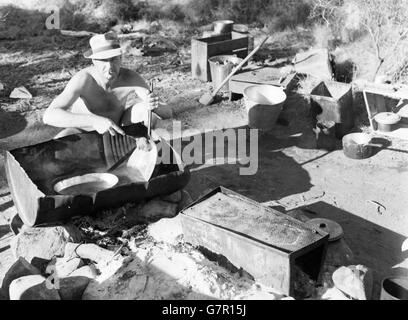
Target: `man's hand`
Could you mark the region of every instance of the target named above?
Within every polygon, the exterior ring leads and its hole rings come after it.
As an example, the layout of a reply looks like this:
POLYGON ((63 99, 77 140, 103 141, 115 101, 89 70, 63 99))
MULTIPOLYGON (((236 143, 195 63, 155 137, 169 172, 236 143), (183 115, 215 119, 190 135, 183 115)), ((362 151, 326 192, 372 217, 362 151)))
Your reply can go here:
POLYGON ((139 137, 141 138, 136 138, 137 149, 148 152, 152 149, 152 147, 149 141, 144 137, 139 137))
POLYGON ((156 109, 159 105, 159 100, 158 96, 154 93, 149 93, 146 97, 145 101, 147 109, 148 110, 152 110, 156 109))
POLYGON ((108 132, 113 136, 114 136, 118 133, 122 135, 126 134, 123 130, 110 119, 100 116, 96 116, 92 122, 92 126, 98 133, 103 134, 107 132, 108 132))

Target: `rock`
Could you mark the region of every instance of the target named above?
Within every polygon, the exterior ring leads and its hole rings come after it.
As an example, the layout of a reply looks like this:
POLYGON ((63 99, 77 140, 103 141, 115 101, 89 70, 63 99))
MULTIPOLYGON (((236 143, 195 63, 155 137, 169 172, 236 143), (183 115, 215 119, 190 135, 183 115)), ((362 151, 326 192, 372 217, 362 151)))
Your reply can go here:
POLYGON ((32 275, 28 276, 25 276, 15 280, 11 283, 9 291, 10 300, 60 300, 59 294, 57 290, 53 288, 47 288, 47 283, 45 278, 40 275, 32 275))
POLYGON ((82 300, 136 300, 142 292, 146 284, 147 278, 146 271, 143 263, 139 260, 132 260, 124 264, 115 262, 111 263, 102 270, 102 274, 95 280, 91 280, 82 296, 82 300))
POLYGON ((81 300, 83 294, 89 283, 91 279, 87 277, 79 276, 72 276, 60 279, 58 292, 62 300, 81 300))
POLYGON ((2 284, 1 290, 3 294, 8 301, 9 297, 9 289, 11 282, 15 280, 24 276, 33 275, 39 275, 40 271, 29 263, 22 257, 20 257, 10 268, 5 275, 2 284))
POLYGON ((372 271, 366 267, 361 265, 355 265, 357 266, 342 267, 338 269, 334 272, 332 277, 335 287, 344 293, 348 295, 354 299, 361 300, 367 300, 371 299, 372 290, 373 282, 373 278, 372 271))
POLYGON ((149 225, 147 231, 149 235, 159 242, 164 242, 170 244, 174 244, 178 243, 178 239, 183 235, 183 233, 180 216, 176 216, 176 217, 168 219, 169 218, 162 219, 155 223, 149 225))
POLYGON ((76 257, 72 258, 63 257, 61 258, 57 258, 56 261, 53 261, 48 265, 47 270, 53 270, 56 276, 60 278, 62 278, 66 277, 83 265, 83 261, 79 258, 76 257))
POLYGON ((10 95, 10 98, 19 99, 31 99, 32 97, 31 93, 24 87, 22 86, 20 87, 18 87, 13 90, 10 95))
POLYGON ((16 259, 19 257, 24 257, 27 261, 31 262, 32 259, 36 257, 41 259, 50 260, 55 256, 63 256, 66 243, 71 242, 80 242, 81 238, 80 231, 75 227, 71 225, 65 226, 46 227, 38 228, 31 228, 24 230, 15 237, 11 242, 11 249, 16 259))
POLYGON ((88 266, 84 266, 76 270, 72 273, 71 272, 70 277, 85 277, 91 279, 95 279, 98 275, 98 271, 95 266, 91 265, 86 265, 88 266))
POLYGON ((320 300, 352 300, 347 297, 341 291, 335 287, 334 288, 330 288, 326 290, 325 291, 321 296, 320 300))
POLYGON ((78 257, 84 259, 90 260, 95 262, 99 264, 106 264, 110 262, 114 257, 114 252, 104 249, 95 244, 83 244, 67 243, 65 247, 65 258, 69 259, 78 257))
POLYGON ((408 239, 406 239, 403 243, 401 248, 402 252, 408 251, 408 239))
POLYGON ((321 271, 322 278, 323 284, 329 287, 333 287, 333 283, 332 276, 335 271, 340 267, 346 265, 350 265, 354 259, 354 255, 350 248, 343 238, 333 242, 329 242, 327 249, 326 255, 321 271))
POLYGON ((181 201, 182 197, 182 193, 180 190, 173 193, 169 195, 163 196, 160 198, 165 201, 175 203, 179 203, 181 201))

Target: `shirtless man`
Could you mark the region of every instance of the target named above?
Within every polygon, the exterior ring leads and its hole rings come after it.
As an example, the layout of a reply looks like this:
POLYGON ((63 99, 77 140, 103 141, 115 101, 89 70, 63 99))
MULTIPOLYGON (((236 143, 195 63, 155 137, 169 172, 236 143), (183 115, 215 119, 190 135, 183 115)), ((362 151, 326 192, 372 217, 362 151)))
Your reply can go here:
POLYGON ((95 130, 101 134, 108 132, 112 135, 125 134, 120 126, 141 122, 147 125, 148 110, 152 110, 152 127, 156 127, 158 119, 170 118, 172 114, 171 109, 164 107, 159 107, 159 98, 153 93, 149 93, 148 86, 141 76, 135 72, 121 67, 121 57, 122 53, 117 36, 112 31, 106 34, 93 36, 90 40, 91 49, 84 53, 85 58, 92 59, 93 65, 76 73, 68 83, 63 92, 57 97, 53 101, 44 114, 43 119, 44 123, 57 127, 66 128, 56 137, 60 137, 76 133, 95 130), (135 92, 139 101, 131 107, 126 109, 126 102, 129 94, 135 92))

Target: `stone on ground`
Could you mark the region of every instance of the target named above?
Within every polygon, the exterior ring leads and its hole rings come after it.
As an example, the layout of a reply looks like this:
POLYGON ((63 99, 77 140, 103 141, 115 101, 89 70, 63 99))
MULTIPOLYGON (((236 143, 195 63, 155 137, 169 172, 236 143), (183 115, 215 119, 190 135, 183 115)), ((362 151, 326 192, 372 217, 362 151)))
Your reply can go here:
POLYGON ((79 258, 75 257, 71 258, 63 257, 62 258, 58 258, 54 261, 50 262, 50 263, 47 268, 47 270, 52 270, 55 274, 57 276, 60 278, 66 277, 83 265, 83 261, 79 258))
POLYGON ((81 300, 83 294, 91 279, 87 277, 79 276, 71 276, 64 278, 60 279, 58 292, 62 300, 81 300))
POLYGON ((341 291, 335 287, 331 288, 327 288, 321 295, 321 300, 352 300, 347 297, 341 291))
POLYGON ((11 241, 11 247, 13 254, 16 259, 19 257, 24 257, 27 261, 31 262, 33 258, 37 258, 46 260, 50 260, 55 256, 63 256, 64 254, 65 245, 69 242, 80 242, 81 238, 80 231, 75 227, 71 225, 64 226, 46 227, 31 228, 24 230, 11 241))
POLYGON ((10 98, 19 99, 31 99, 32 97, 31 93, 23 86, 14 88, 10 95, 10 98))
POLYGON ((10 268, 5 275, 2 283, 1 290, 2 293, 7 301, 9 298, 9 288, 12 281, 21 277, 31 275, 39 275, 40 271, 29 263, 22 257, 20 257, 10 268))
POLYGON ((92 265, 86 265, 88 266, 84 266, 76 270, 70 274, 70 277, 85 277, 90 279, 94 279, 98 276, 98 272, 96 268, 92 265))
POLYGON ((10 300, 61 300, 57 290, 54 288, 47 288, 47 282, 45 278, 40 275, 31 275, 29 276, 25 276, 17 279, 12 282, 9 289, 10 300))
POLYGON ((345 267, 344 266, 336 270, 333 274, 333 282, 336 288, 355 299, 362 300, 367 300, 371 299, 372 290, 373 282, 373 278, 372 271, 364 266, 360 265, 352 266, 345 267))

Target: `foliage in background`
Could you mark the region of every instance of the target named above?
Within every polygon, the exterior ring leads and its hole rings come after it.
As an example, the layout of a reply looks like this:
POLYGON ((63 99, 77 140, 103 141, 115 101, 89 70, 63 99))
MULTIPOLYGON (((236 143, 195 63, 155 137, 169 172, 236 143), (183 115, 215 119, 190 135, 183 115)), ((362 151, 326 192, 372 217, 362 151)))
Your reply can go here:
POLYGON ((326 27, 329 31, 329 42, 334 47, 342 47, 350 52, 350 56, 354 58, 357 65, 361 69, 367 61, 371 62, 369 67, 370 72, 364 76, 374 81, 379 74, 387 75, 392 81, 401 81, 407 73, 408 62, 406 58, 408 54, 408 0, 312 0, 312 18, 326 27))
POLYGON ((408 81, 408 0, 87 0, 33 0, 29 2, 22 0, 0 0, 15 4, 16 6, 0 6, 0 38, 14 39, 28 36, 41 35, 45 31, 45 20, 49 12, 45 9, 51 5, 57 5, 61 11, 61 28, 73 30, 85 30, 97 32, 104 32, 115 26, 128 24, 133 25, 142 20, 147 22, 160 21, 175 22, 175 31, 180 26, 191 29, 205 25, 220 19, 229 19, 255 27, 263 28, 271 33, 293 30, 300 26, 306 28, 315 37, 315 46, 328 48, 336 54, 336 60, 344 66, 352 66, 354 76, 347 75, 347 79, 358 77, 373 79, 378 75, 384 75, 397 82, 408 81))

